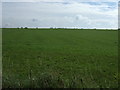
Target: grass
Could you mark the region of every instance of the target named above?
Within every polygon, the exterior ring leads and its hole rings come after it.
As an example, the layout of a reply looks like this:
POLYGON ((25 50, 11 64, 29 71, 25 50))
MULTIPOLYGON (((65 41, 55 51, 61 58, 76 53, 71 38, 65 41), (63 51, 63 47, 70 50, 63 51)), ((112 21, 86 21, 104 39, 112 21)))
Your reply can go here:
POLYGON ((0 27, 0 90, 2 87, 2 37, 1 39, 2 35, 2 29, 0 27))
POLYGON ((78 30, 70 29, 72 30, 56 29, 3 29, 3 62, 3 88, 23 88, 27 87, 32 88, 42 88, 47 87, 58 88, 114 88, 118 87, 118 31, 92 30, 78 30))

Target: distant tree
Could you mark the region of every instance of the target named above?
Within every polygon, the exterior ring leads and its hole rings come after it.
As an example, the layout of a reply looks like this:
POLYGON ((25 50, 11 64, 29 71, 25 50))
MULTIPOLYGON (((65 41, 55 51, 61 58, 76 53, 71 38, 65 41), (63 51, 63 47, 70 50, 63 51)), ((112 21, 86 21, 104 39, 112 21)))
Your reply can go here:
POLYGON ((38 27, 35 28, 38 29, 38 27))
POLYGON ((28 27, 25 27, 25 29, 28 29, 28 27))
POLYGON ((20 28, 23 29, 23 27, 20 28))

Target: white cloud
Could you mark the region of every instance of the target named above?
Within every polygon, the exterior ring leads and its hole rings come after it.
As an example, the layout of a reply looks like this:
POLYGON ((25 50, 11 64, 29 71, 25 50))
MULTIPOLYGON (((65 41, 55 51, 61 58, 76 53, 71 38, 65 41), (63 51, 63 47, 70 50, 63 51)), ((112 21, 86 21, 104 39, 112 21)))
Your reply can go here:
POLYGON ((2 3, 0 1, 0 29, 2 26, 2 3))
POLYGON ((2 2, 63 2, 65 0, 2 0, 2 2))
POLYGON ((2 2, 118 2, 120 0, 2 0, 2 2))
MULTIPOLYGON (((79 1, 80 0, 76 0, 76 1, 69 4, 59 3, 41 3, 43 2, 35 3, 3 3, 3 26, 6 27, 18 27, 22 26, 35 27, 70 27, 95 28, 93 27, 100 28, 117 28, 117 27, 118 17, 117 19, 118 14, 117 9, 119 7, 115 6, 114 8, 108 8, 110 7, 114 7, 104 3, 102 3, 99 5, 92 5, 84 3, 76 2, 79 1), (33 23, 33 19, 37 21, 33 23)), ((58 0, 49 0, 53 2, 58 1, 58 0)), ((59 0, 60 2, 63 2, 63 0, 59 0)), ((47 2, 48 0, 47 0, 43 0, 47 2)))

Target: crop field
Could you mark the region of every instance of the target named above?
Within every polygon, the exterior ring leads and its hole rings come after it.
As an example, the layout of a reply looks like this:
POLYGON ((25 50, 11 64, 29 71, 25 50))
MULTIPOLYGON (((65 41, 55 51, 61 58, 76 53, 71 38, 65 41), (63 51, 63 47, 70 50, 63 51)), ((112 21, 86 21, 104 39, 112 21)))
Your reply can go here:
POLYGON ((2 84, 3 88, 49 88, 47 87, 56 88, 114 88, 118 87, 118 31, 112 30, 92 30, 58 29, 11 29, 7 28, 9 29, 3 29, 2 32, 2 39, 3 37, 2 46, 2 64, 3 68, 2 84))

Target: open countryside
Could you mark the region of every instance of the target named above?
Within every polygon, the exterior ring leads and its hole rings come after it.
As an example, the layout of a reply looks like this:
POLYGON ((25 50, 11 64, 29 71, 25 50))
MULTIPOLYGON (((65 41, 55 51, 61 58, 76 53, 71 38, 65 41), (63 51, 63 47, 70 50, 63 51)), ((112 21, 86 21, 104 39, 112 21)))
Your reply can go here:
POLYGON ((98 30, 90 29, 86 30, 78 29, 30 29, 4 28, 2 33, 3 39, 2 44, 3 42, 3 61, 2 59, 3 67, 3 78, 2 82, 3 84, 3 88, 58 88, 114 88, 118 87, 118 31, 116 30, 98 30))

